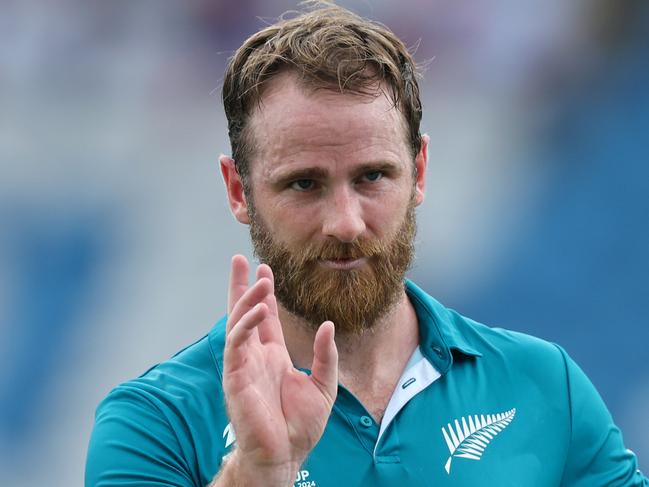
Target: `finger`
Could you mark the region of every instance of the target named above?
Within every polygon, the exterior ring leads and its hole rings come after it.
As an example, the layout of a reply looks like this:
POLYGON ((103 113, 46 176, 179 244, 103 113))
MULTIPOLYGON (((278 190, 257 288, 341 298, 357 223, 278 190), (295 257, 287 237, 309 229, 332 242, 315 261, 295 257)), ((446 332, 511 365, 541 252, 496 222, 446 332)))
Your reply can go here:
POLYGON ((257 267, 256 274, 256 278, 259 279, 263 277, 265 277, 269 279, 274 283, 274 276, 272 270, 269 265, 262 263, 257 267))
POLYGON ((227 309, 228 315, 230 315, 235 305, 248 288, 248 281, 249 265, 247 259, 242 255, 236 255, 232 258, 231 265, 231 270, 229 282, 228 297, 228 305, 227 309))
POLYGON ((312 365, 312 378, 323 394, 327 396, 332 407, 337 394, 338 378, 338 354, 334 339, 335 330, 334 325, 331 321, 326 321, 321 325, 317 331, 314 342, 314 357, 312 365))
POLYGON ((273 288, 270 296, 266 303, 269 307, 270 312, 276 316, 278 316, 277 303, 276 299, 274 297, 274 275, 272 269, 266 264, 260 264, 257 268, 256 273, 256 277, 258 280, 262 278, 267 278, 272 282, 273 288))
POLYGON ((231 330, 233 325, 239 321, 241 317, 256 305, 264 301, 268 294, 272 292, 272 284, 268 279, 262 278, 249 287, 237 301, 228 317, 228 324, 227 328, 231 330))
POLYGON ((263 303, 259 303, 247 312, 232 328, 226 339, 224 355, 224 359, 228 368, 236 367, 239 359, 243 359, 244 351, 241 347, 256 334, 254 332, 257 327, 268 315, 268 307, 263 303))
POLYGON ((272 285, 272 289, 263 301, 268 306, 271 319, 264 321, 258 328, 261 343, 274 342, 285 346, 283 332, 279 318, 277 302, 274 292, 274 278, 272 270, 267 264, 260 264, 257 269, 256 273, 257 279, 265 278, 270 280, 272 285))
POLYGON ((276 307, 275 297, 270 293, 268 298, 262 301, 269 309, 269 318, 259 325, 258 329, 260 342, 265 344, 271 342, 286 346, 285 343, 281 323, 277 314, 271 311, 271 307, 268 303, 270 302, 275 303, 276 307))

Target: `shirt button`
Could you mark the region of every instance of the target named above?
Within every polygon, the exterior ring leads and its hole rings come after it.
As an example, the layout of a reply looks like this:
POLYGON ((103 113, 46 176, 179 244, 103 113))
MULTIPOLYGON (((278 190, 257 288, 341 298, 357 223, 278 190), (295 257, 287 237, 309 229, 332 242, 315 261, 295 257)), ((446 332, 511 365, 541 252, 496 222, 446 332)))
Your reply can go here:
POLYGON ((442 349, 439 347, 433 347, 433 351, 437 354, 439 358, 443 358, 444 356, 442 349))
POLYGON ((360 424, 365 427, 371 427, 373 424, 373 420, 368 416, 361 416, 360 419, 360 424))

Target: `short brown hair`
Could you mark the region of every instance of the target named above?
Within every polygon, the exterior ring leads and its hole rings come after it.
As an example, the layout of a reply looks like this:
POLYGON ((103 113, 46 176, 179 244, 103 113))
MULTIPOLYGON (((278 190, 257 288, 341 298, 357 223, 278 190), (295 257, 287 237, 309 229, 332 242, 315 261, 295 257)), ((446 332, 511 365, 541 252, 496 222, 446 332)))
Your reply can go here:
POLYGON ((330 2, 306 2, 306 10, 293 18, 284 18, 254 34, 235 52, 226 69, 223 86, 223 100, 232 152, 236 167, 248 192, 249 161, 254 147, 247 130, 251 113, 260 102, 265 84, 279 73, 288 70, 295 73, 306 86, 338 90, 342 93, 375 94, 377 85, 388 87, 388 95, 404 116, 413 157, 419 152, 421 141, 420 127, 421 109, 416 64, 404 43, 383 25, 363 18, 330 2))

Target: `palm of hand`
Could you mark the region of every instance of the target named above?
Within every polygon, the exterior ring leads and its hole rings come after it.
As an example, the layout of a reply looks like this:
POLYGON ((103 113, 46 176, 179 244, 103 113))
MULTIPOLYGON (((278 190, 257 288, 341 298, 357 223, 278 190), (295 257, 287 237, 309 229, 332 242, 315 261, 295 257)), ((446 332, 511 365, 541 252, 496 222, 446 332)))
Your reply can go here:
POLYGON ((318 331, 314 345, 313 374, 308 375, 294 368, 284 342, 272 285, 272 273, 267 266, 259 267, 257 283, 247 288, 247 263, 233 261, 233 269, 230 288, 230 314, 224 362, 224 386, 229 414, 237 436, 238 450, 257 465, 299 464, 318 441, 323 432, 335 398, 337 386, 337 356, 333 339, 333 325, 329 323, 318 331))

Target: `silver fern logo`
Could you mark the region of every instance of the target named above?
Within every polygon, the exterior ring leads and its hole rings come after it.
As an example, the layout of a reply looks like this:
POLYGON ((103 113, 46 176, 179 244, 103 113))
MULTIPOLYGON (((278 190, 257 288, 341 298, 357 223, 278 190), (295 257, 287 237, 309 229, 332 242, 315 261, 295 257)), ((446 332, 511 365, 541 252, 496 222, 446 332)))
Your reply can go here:
POLYGON ((469 416, 454 420, 454 424, 455 428, 449 423, 446 428, 442 426, 442 433, 449 449, 450 455, 445 465, 446 472, 450 475, 451 463, 453 458, 465 458, 479 461, 484 451, 494 437, 511 423, 516 413, 516 407, 506 412, 495 414, 469 416))

